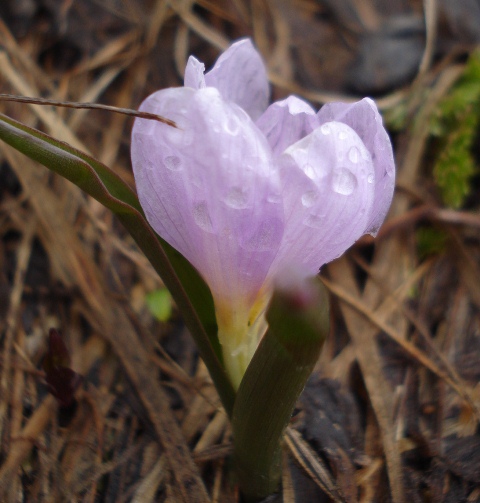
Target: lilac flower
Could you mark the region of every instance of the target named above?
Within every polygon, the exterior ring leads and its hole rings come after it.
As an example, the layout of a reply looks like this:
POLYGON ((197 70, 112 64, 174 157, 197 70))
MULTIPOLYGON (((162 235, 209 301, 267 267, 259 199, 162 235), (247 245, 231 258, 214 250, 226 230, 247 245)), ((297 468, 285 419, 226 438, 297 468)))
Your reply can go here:
POLYGON ((234 43, 222 54, 211 71, 204 75, 204 65, 193 57, 189 59, 185 73, 185 87, 160 90, 146 99, 139 109, 159 114, 175 121, 179 129, 154 121, 136 118, 132 136, 132 161, 139 198, 148 220, 157 233, 185 256, 202 274, 213 294, 225 364, 235 385, 239 382, 265 328, 263 313, 270 297, 274 279, 283 270, 291 266, 302 267, 308 275, 315 275, 321 266, 339 256, 365 233, 375 234, 386 216, 393 195, 395 171, 391 144, 374 101, 367 98, 353 104, 333 103, 326 105, 317 113, 305 102, 294 96, 268 106, 269 90, 265 66, 249 39, 234 43))

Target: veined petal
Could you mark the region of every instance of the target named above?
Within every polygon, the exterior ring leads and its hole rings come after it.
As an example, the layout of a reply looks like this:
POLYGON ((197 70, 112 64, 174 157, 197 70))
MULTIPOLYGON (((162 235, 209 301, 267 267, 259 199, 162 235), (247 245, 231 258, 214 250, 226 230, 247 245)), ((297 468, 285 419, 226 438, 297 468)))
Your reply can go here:
POLYGON ((245 112, 233 103, 225 101, 216 89, 209 87, 195 91, 191 88, 166 89, 155 93, 145 100, 140 109, 171 118, 178 124, 179 130, 156 121, 136 119, 132 136, 132 160, 139 198, 148 220, 157 233, 183 254, 199 271, 210 286, 218 309, 221 302, 234 310, 239 302, 243 303, 242 312, 252 306, 278 249, 283 231, 283 210, 280 194, 280 181, 266 140, 245 112))
POLYGON ((185 71, 184 80, 184 87, 190 87, 194 89, 200 89, 206 87, 205 79, 204 74, 205 69, 205 65, 193 56, 190 56, 187 63, 185 71))
POLYGON ((233 44, 224 52, 220 56, 212 69, 205 76, 206 85, 218 88, 224 100, 232 101, 243 108, 254 121, 264 112, 268 104, 270 92, 265 66, 259 54, 254 47, 250 39, 243 39, 233 44))
POLYGON ((320 124, 314 110, 309 104, 295 96, 289 96, 287 99, 273 103, 267 109, 259 118, 256 122, 257 125, 266 137, 273 151, 274 157, 277 157, 283 153, 285 149, 292 145, 310 133, 320 124))
POLYGON ((374 198, 374 168, 371 156, 360 138, 348 125, 337 122, 328 122, 317 128, 310 134, 287 149, 279 159, 283 190, 285 214, 285 232, 280 249, 268 277, 275 276, 279 271, 295 264, 306 268, 313 276, 322 265, 338 257, 365 233, 374 198))
POLYGON ((391 142, 383 124, 382 118, 373 100, 366 98, 353 104, 341 103, 330 103, 323 106, 317 115, 320 122, 337 121, 347 124, 357 133, 371 154, 375 170, 375 193, 374 202, 365 232, 375 235, 383 222, 390 206, 393 196, 395 181, 395 169, 393 153, 391 142))

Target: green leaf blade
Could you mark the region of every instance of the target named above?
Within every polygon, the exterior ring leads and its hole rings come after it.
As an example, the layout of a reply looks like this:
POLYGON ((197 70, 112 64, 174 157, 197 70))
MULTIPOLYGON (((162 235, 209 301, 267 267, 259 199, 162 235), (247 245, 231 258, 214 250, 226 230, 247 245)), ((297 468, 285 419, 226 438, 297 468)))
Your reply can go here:
POLYGON ((122 179, 106 166, 90 156, 41 132, 0 114, 0 139, 19 151, 69 180, 115 213, 154 267, 171 293, 185 320, 186 324, 195 340, 201 355, 211 374, 227 413, 232 413, 235 392, 223 367, 220 346, 218 340, 213 301, 210 290, 198 273, 188 261, 155 233, 146 220, 136 194, 122 179))
POLYGON ((264 498, 276 490, 279 484, 281 469, 282 438, 298 398, 317 361, 324 340, 328 332, 328 300, 326 291, 321 285, 312 283, 303 284, 304 291, 275 291, 267 315, 269 329, 263 338, 249 365, 238 390, 232 417, 232 425, 234 436, 234 458, 240 487, 247 502, 254 502, 264 498))

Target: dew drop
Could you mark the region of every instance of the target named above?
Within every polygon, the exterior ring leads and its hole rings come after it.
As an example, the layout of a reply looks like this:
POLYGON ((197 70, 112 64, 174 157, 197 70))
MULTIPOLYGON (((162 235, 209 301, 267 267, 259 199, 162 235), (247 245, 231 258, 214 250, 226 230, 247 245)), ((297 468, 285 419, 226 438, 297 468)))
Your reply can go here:
POLYGON ((314 179, 316 178, 316 174, 314 169, 312 165, 307 163, 303 166, 303 170, 307 177, 311 178, 309 179, 314 179))
POLYGON ((276 219, 271 219, 262 222, 244 244, 244 248, 250 251, 263 252, 274 249, 278 244, 278 239, 281 234, 279 229, 283 229, 282 223, 276 219))
POLYGON ((166 168, 172 171, 179 171, 182 167, 182 163, 179 157, 175 156, 168 156, 164 158, 164 164, 166 168))
POLYGON ((329 125, 327 124, 323 124, 320 128, 321 133, 325 135, 329 135, 331 133, 331 129, 329 125))
POLYGON ((229 134, 233 136, 235 136, 239 133, 240 129, 238 122, 236 118, 232 116, 233 117, 228 117, 225 123, 225 131, 229 134))
POLYGON ((308 191, 302 195, 301 200, 303 206, 308 208, 313 206, 315 203, 318 197, 318 195, 316 191, 308 191))
POLYGON ((374 181, 374 176, 373 174, 369 174, 367 178, 367 182, 370 184, 372 184, 374 181))
POLYGON ((357 147, 356 146, 352 146, 354 147, 351 147, 348 153, 348 157, 351 162, 355 164, 359 162, 360 157, 360 153, 357 147))
POLYGON ((203 230, 210 233, 213 233, 213 227, 211 219, 208 211, 207 202, 202 202, 195 205, 193 211, 193 215, 195 223, 203 230))
POLYGON ((242 188, 238 187, 233 187, 229 192, 225 200, 225 204, 230 207, 236 209, 243 209, 247 207, 248 203, 248 196, 246 192, 242 188))
POLYGON ((344 195, 349 195, 357 188, 358 182, 356 177, 349 169, 345 168, 341 168, 335 172, 333 176, 333 189, 336 193, 344 195))
POLYGON ((343 131, 341 131, 338 133, 338 137, 340 140, 344 140, 347 139, 348 135, 347 132, 343 131))
POLYGON ((323 218, 313 214, 310 214, 305 218, 304 223, 306 226, 311 227, 317 229, 322 228, 323 222, 323 218))
POLYGON ((281 194, 276 193, 272 193, 267 196, 267 202, 271 203, 276 204, 280 203, 282 201, 282 197, 281 194))

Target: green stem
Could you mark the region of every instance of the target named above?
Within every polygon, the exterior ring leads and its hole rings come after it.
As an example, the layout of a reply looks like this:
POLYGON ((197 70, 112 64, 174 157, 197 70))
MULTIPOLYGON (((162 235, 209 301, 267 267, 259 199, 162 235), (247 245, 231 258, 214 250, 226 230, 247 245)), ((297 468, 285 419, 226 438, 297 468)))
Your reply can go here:
POLYGON ((322 344, 328 332, 328 302, 325 291, 316 281, 315 283, 302 283, 301 289, 298 284, 286 291, 275 292, 267 314, 269 329, 260 344, 246 372, 238 390, 233 411, 232 422, 234 438, 234 458, 239 485, 246 502, 259 501, 275 491, 279 485, 281 474, 282 440, 284 431, 289 421, 296 402, 318 358, 322 344))

